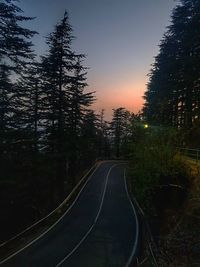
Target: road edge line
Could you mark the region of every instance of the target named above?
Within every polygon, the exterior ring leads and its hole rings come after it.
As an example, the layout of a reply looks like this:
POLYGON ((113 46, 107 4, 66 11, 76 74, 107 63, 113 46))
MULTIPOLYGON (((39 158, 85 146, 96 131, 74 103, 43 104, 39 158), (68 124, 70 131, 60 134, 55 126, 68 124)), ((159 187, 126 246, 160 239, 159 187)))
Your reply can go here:
POLYGON ((113 168, 121 164, 124 164, 122 163, 118 163, 120 164, 115 164, 111 167, 110 168, 107 175, 103 193, 101 203, 99 209, 99 210, 96 217, 95 218, 94 222, 87 232, 82 238, 79 242, 73 249, 73 250, 64 257, 55 267, 58 267, 62 265, 73 253, 77 250, 87 237, 90 233, 96 224, 97 221, 100 215, 102 208, 104 200, 107 187, 109 176, 113 168))
POLYGON ((131 254, 129 257, 129 258, 125 266, 125 267, 129 267, 131 263, 136 252, 137 246, 138 246, 139 234, 139 223, 137 213, 132 201, 130 195, 128 191, 126 177, 126 169, 125 167, 124 174, 124 182, 127 195, 128 199, 130 203, 135 216, 136 224, 136 235, 135 240, 131 254))
MULTIPOLYGON (((103 162, 99 162, 93 172, 91 173, 81 189, 72 203, 65 212, 57 221, 41 234, 23 247, 12 254, 6 258, 1 261, 0 260, 0 265, 11 259, 11 258, 15 256, 28 247, 34 243, 42 237, 47 233, 56 225, 60 222, 63 218, 71 209, 74 205, 78 199, 83 190, 87 184, 91 179, 92 176, 95 172, 100 166, 103 162)), ((93 167, 84 175, 84 176, 80 181, 74 188, 67 198, 55 209, 52 212, 42 219, 28 228, 26 229, 29 229, 34 226, 41 221, 47 218, 61 206, 64 202, 68 200, 70 195, 75 191, 78 186, 84 179, 91 170, 93 167)))

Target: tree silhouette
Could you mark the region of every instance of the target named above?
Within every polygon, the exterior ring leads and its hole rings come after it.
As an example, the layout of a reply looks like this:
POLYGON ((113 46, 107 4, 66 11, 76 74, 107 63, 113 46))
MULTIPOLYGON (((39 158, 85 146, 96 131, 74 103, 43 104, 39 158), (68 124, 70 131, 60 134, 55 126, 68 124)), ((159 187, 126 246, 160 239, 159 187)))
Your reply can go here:
POLYGON ((145 96, 144 115, 151 123, 158 124, 170 125, 178 127, 185 127, 190 128, 195 120, 199 120, 199 114, 200 110, 199 101, 199 89, 200 91, 199 79, 200 75, 199 70, 199 60, 200 52, 199 48, 200 40, 200 32, 199 28, 200 24, 200 8, 199 1, 188 1, 182 0, 173 11, 171 18, 172 18, 172 22, 162 40, 160 44, 160 51, 156 58, 150 73, 150 77, 145 96))
POLYGON ((25 21, 32 20, 32 18, 21 15, 22 10, 14 4, 12 0, 5 0, 0 3, 0 63, 3 64, 6 62, 9 67, 16 72, 20 71, 22 67, 25 67, 28 62, 33 58, 32 47, 32 42, 28 40, 35 35, 36 32, 25 28, 19 25, 25 21))
POLYGON ((115 155, 117 158, 121 156, 121 152, 122 144, 125 140, 126 138, 126 134, 127 126, 129 122, 130 114, 125 108, 121 107, 120 108, 114 109, 113 110, 113 117, 110 126, 112 135, 114 150, 115 155))

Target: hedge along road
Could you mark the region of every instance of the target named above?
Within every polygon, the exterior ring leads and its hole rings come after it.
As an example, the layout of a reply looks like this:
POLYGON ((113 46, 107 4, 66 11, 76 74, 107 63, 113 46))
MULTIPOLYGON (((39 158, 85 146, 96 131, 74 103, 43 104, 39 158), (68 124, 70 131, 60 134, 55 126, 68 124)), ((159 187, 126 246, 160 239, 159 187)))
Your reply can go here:
POLYGON ((76 201, 63 218, 57 224, 35 241, 33 241, 27 246, 0 263, 1 266, 32 267, 57 267, 61 266, 74 267, 107 267, 111 266, 122 267, 128 266, 135 253, 138 240, 138 219, 134 207, 131 202, 128 194, 125 179, 125 163, 107 161, 109 162, 102 162, 91 175, 76 201))

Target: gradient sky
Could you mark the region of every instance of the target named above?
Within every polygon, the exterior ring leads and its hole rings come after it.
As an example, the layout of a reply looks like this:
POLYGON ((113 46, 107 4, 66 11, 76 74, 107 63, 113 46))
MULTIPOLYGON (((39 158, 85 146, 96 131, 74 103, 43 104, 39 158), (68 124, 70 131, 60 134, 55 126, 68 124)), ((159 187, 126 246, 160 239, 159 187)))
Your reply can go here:
POLYGON ((61 19, 66 8, 69 14, 70 22, 74 31, 73 33, 76 38, 73 43, 73 47, 76 52, 80 52, 88 55, 84 65, 89 66, 88 77, 88 82, 89 86, 87 90, 96 91, 97 103, 93 106, 98 112, 103 108, 105 109, 107 118, 110 118, 113 108, 122 106, 133 112, 137 112, 141 109, 143 101, 142 97, 144 93, 148 79, 147 75, 154 60, 154 56, 158 53, 158 44, 162 37, 166 27, 170 22, 170 15, 173 8, 176 4, 174 0, 21 0, 19 5, 24 11, 26 16, 33 16, 37 18, 29 24, 29 27, 39 32, 38 36, 34 38, 35 49, 38 54, 44 53, 46 49, 45 41, 44 37, 53 30, 53 26, 61 19))

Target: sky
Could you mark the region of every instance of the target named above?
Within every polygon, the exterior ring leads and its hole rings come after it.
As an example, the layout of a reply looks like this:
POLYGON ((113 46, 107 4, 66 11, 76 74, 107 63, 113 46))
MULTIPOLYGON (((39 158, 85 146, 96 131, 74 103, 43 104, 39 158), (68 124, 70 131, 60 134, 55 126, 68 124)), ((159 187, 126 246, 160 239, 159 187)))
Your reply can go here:
POLYGON ((37 54, 42 54, 46 52, 45 38, 49 33, 53 31, 54 25, 62 19, 65 9, 69 14, 70 23, 73 29, 73 34, 76 38, 71 47, 78 53, 83 53, 87 55, 85 62, 85 66, 89 67, 88 74, 88 86, 87 91, 96 91, 96 96, 97 100, 93 107, 98 113, 101 109, 105 109, 106 117, 110 120, 113 108, 124 107, 133 112, 136 113, 142 108, 144 91, 146 90, 146 84, 148 80, 148 74, 155 57, 159 50, 158 45, 166 29, 166 26, 170 24, 170 13, 177 3, 173 0, 21 0, 19 4, 26 16, 32 16, 37 18, 33 21, 26 23, 27 27, 36 30, 39 34, 33 40, 37 54))

